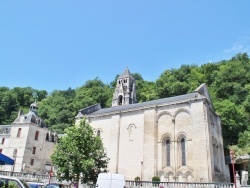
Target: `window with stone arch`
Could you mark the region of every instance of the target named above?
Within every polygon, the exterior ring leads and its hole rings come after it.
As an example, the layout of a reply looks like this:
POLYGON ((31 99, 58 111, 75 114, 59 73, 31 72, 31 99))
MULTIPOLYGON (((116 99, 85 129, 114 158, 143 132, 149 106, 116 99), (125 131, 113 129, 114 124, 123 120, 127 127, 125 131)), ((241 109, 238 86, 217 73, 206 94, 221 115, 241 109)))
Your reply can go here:
POLYGON ((98 128, 94 130, 94 134, 99 137, 103 136, 102 135, 102 131, 103 133, 102 129, 98 128))
POLYGON ((35 140, 38 140, 39 135, 39 131, 36 131, 35 134, 35 140))
POLYGON ((163 166, 171 166, 171 137, 168 135, 164 136, 164 137, 162 141, 162 152, 163 166))
POLYGON ((128 129, 129 137, 129 141, 133 141, 134 139, 136 126, 134 124, 130 124, 127 129, 128 129))
POLYGON ((20 137, 21 135, 21 130, 23 129, 19 128, 18 130, 17 137, 20 137))
POLYGON ((187 139, 185 135, 183 134, 181 134, 178 138, 178 157, 179 155, 180 166, 186 166, 186 161, 187 163, 186 159, 187 153, 186 143, 187 139))
POLYGON ((122 105, 123 98, 124 97, 120 95, 118 98, 118 105, 122 105))
POLYGON ((166 166, 170 166, 170 142, 171 144, 170 139, 169 139, 167 140, 166 141, 166 166))
POLYGON ((17 149, 14 149, 13 154, 13 158, 16 158, 17 154, 17 149))
POLYGON ((97 130, 97 136, 100 137, 101 135, 101 130, 97 130))
POLYGON ((182 138, 181 141, 181 150, 182 162, 182 166, 186 166, 186 142, 185 138, 182 138))

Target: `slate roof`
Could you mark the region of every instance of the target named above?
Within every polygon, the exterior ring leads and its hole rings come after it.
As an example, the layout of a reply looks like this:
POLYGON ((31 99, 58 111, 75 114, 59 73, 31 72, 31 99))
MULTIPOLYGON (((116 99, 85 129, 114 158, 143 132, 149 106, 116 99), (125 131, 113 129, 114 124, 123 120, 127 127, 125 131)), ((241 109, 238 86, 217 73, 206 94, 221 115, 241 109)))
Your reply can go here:
MULTIPOLYGON (((116 106, 109 108, 100 109, 91 113, 85 115, 92 116, 106 114, 110 113, 114 113, 116 112, 129 110, 149 107, 164 104, 168 104, 175 103, 183 101, 187 101, 195 99, 199 96, 198 95, 197 93, 190 93, 188 94, 172 97, 155 100, 140 103, 130 104, 126 105, 116 106)), ((76 118, 81 117, 86 114, 82 114, 81 111, 81 109, 76 117, 76 118)))
POLYGON ((32 111, 28 112, 30 113, 24 114, 23 114, 19 116, 14 120, 13 124, 24 123, 32 123, 37 125, 38 126, 43 127, 47 127, 46 123, 38 116, 32 111))
POLYGON ((28 123, 26 124, 32 123, 38 126, 43 127, 47 127, 46 123, 44 122, 42 118, 39 117, 37 113, 38 107, 37 103, 36 102, 36 101, 30 105, 30 108, 28 113, 27 114, 23 114, 22 111, 19 111, 18 116, 14 121, 13 124, 26 123, 28 123))
POLYGON ((130 77, 130 78, 134 79, 128 68, 126 68, 124 72, 117 78, 119 79, 126 78, 130 77))

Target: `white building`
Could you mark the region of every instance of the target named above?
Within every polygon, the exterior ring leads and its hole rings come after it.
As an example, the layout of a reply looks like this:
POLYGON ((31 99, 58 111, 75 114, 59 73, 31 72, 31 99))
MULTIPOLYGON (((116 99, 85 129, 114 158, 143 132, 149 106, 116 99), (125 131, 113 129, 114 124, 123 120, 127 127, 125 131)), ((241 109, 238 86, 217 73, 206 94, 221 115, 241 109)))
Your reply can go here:
POLYGON ((0 166, 0 170, 4 171, 25 172, 29 173, 46 174, 50 169, 51 162, 50 157, 52 155, 55 144, 57 137, 54 133, 50 132, 46 127, 46 125, 42 119, 37 115, 38 106, 37 106, 36 102, 31 104, 29 113, 25 114, 19 112, 18 116, 11 125, 0 125, 0 151, 5 155, 15 160, 15 165, 6 165, 0 166))
POLYGON ((108 168, 111 173, 120 173, 125 175, 126 180, 133 180, 138 176, 144 181, 151 181, 153 176, 159 176, 161 181, 182 182, 230 182, 229 170, 225 165, 222 134, 220 118, 215 112, 206 85, 202 84, 193 93, 141 103, 136 103, 136 95, 135 80, 127 68, 118 78, 116 88, 114 94, 111 108, 101 109, 99 104, 80 110, 75 120, 77 124, 85 115, 96 132, 102 139, 110 160, 108 168))

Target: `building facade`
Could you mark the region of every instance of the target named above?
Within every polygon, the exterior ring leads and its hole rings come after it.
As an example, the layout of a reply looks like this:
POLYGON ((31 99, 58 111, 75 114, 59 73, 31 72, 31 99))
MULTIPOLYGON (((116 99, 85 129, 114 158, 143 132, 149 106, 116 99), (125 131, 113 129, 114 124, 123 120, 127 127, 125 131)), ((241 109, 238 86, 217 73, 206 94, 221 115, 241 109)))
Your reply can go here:
POLYGON ((82 118, 86 116, 97 135, 101 137, 108 156, 110 160, 108 168, 109 172, 116 173, 120 173, 125 175, 126 180, 134 180, 137 176, 143 181, 151 181, 153 176, 159 176, 161 181, 180 182, 230 182, 229 170, 225 165, 222 134, 220 118, 215 112, 205 83, 200 85, 193 93, 167 98, 140 103, 136 103, 136 95, 135 80, 127 68, 117 80, 117 84, 113 97, 111 108, 102 109, 99 104, 94 105, 84 109, 81 109, 76 117, 76 123, 79 123, 82 118))
POLYGON ((42 174, 46 174, 50 170, 51 164, 50 156, 52 155, 57 137, 57 135, 48 130, 46 125, 44 121, 39 117, 37 113, 38 107, 36 102, 30 105, 29 113, 24 114, 20 111, 17 117, 11 125, 0 125, 0 151, 5 155, 15 160, 15 164, 13 166, 9 165, 5 165, 0 167, 1 170, 5 171, 22 172, 42 174))

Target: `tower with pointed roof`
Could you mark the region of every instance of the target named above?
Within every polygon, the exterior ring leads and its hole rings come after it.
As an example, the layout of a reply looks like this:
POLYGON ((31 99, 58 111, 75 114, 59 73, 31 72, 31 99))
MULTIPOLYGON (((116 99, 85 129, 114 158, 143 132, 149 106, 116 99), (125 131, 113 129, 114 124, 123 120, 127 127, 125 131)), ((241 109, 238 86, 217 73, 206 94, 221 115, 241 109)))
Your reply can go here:
POLYGON ((123 105, 132 104, 136 103, 136 88, 135 81, 132 74, 130 72, 128 68, 126 68, 124 72, 117 78, 117 82, 115 91, 113 95, 112 106, 118 106, 123 105))

